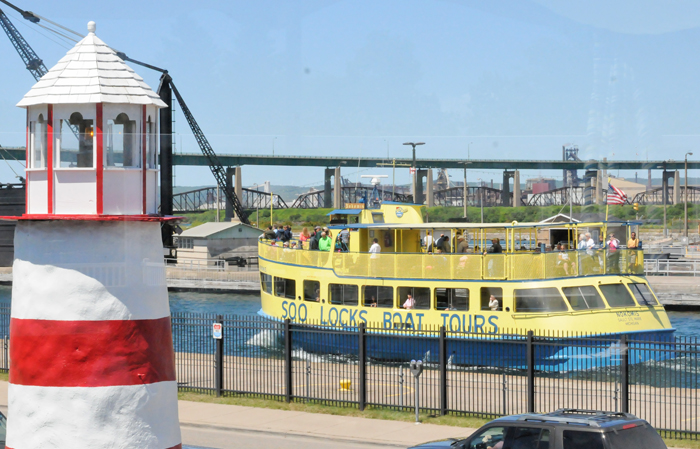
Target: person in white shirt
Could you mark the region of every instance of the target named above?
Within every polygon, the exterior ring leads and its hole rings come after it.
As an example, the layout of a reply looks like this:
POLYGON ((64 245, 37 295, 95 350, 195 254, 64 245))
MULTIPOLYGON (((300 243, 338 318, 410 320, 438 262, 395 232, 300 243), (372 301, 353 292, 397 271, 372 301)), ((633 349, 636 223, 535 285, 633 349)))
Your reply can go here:
POLYGON ((381 247, 378 242, 377 238, 373 239, 373 243, 370 248, 369 251, 371 254, 371 259, 376 259, 378 258, 377 253, 378 255, 381 251, 381 247))
POLYGON ((427 231, 425 236, 424 239, 424 245, 426 248, 426 252, 430 253, 432 252, 433 242, 433 236, 431 235, 431 231, 427 231))
POLYGON ((493 311, 498 311, 500 307, 498 299, 493 295, 490 295, 489 304, 488 303, 489 308, 493 311))
POLYGON ((408 294, 407 297, 406 301, 403 303, 402 307, 405 309, 413 309, 415 306, 415 301, 411 294, 408 294))

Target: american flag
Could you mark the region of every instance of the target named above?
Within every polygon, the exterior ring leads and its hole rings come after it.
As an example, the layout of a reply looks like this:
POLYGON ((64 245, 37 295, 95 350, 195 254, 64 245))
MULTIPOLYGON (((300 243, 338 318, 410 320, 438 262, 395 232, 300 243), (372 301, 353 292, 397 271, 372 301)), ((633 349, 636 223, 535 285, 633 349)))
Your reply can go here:
POLYGON ((613 186, 609 181, 608 185, 607 198, 607 205, 621 205, 625 204, 627 199, 627 195, 623 191, 613 186))

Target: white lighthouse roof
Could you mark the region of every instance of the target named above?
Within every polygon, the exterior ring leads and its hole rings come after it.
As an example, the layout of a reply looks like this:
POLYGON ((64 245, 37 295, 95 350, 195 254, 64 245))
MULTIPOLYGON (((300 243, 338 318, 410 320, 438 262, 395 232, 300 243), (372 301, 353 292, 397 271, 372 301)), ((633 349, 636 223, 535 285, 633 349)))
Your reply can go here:
POLYGON ((109 103, 151 105, 166 107, 166 105, 154 91, 115 52, 96 36, 94 22, 89 22, 88 27, 89 34, 79 42, 53 67, 36 83, 16 106, 23 107, 44 104, 66 104, 109 103))

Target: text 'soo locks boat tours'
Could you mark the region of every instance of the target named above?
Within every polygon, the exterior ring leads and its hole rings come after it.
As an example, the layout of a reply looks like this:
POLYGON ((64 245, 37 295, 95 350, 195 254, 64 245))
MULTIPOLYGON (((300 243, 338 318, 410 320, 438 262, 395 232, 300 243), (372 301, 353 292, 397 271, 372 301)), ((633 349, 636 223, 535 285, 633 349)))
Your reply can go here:
MULTIPOLYGON (((402 359, 419 359, 428 351, 438 354, 434 332, 429 339, 420 332, 444 327, 448 333, 448 352, 453 365, 487 365, 498 353, 499 363, 518 368, 526 365, 523 334, 531 330, 537 336, 558 336, 556 344, 539 346, 535 355, 537 366, 565 370, 583 367, 602 366, 619 357, 615 342, 605 348, 573 342, 572 336, 604 335, 611 338, 624 334, 644 348, 675 340, 667 314, 644 278, 642 250, 624 246, 638 222, 473 224, 463 223, 423 223, 420 205, 373 201, 330 212, 330 251, 315 250, 310 242, 261 240, 259 244, 262 314, 270 319, 347 329, 366 323, 368 336, 367 356, 377 359, 396 359, 399 345, 402 359), (616 249, 596 242, 614 233, 621 243, 616 249), (408 331, 413 344, 395 345, 398 330, 408 331), (504 345, 513 347, 504 352, 504 345)), ((357 348, 357 337, 347 336, 313 341, 300 333, 293 343, 308 352, 330 353, 357 348)), ((630 351, 630 364, 646 361, 646 357, 672 357, 672 352, 630 351)))

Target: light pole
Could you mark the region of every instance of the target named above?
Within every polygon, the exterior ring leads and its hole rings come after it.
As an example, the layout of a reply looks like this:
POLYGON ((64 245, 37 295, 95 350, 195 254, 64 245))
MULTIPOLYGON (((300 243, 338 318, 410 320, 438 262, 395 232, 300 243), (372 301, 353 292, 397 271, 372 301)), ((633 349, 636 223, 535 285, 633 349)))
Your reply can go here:
POLYGON ((484 222, 484 218, 483 199, 483 188, 482 183, 483 185, 481 178, 477 178, 478 183, 479 187, 480 197, 481 219, 481 223, 483 224, 484 222))
POLYGON ((416 146, 425 145, 425 142, 407 142, 402 145, 408 145, 412 146, 412 167, 414 171, 413 180, 413 190, 414 202, 418 202, 417 181, 417 176, 418 176, 416 164, 416 146))
POLYGON ((692 151, 685 154, 685 183, 684 214, 684 234, 687 240, 688 234, 688 157, 693 155, 692 151))
POLYGON ((275 142, 277 138, 276 135, 273 139, 272 151, 272 155, 274 158, 275 152, 275 142))

